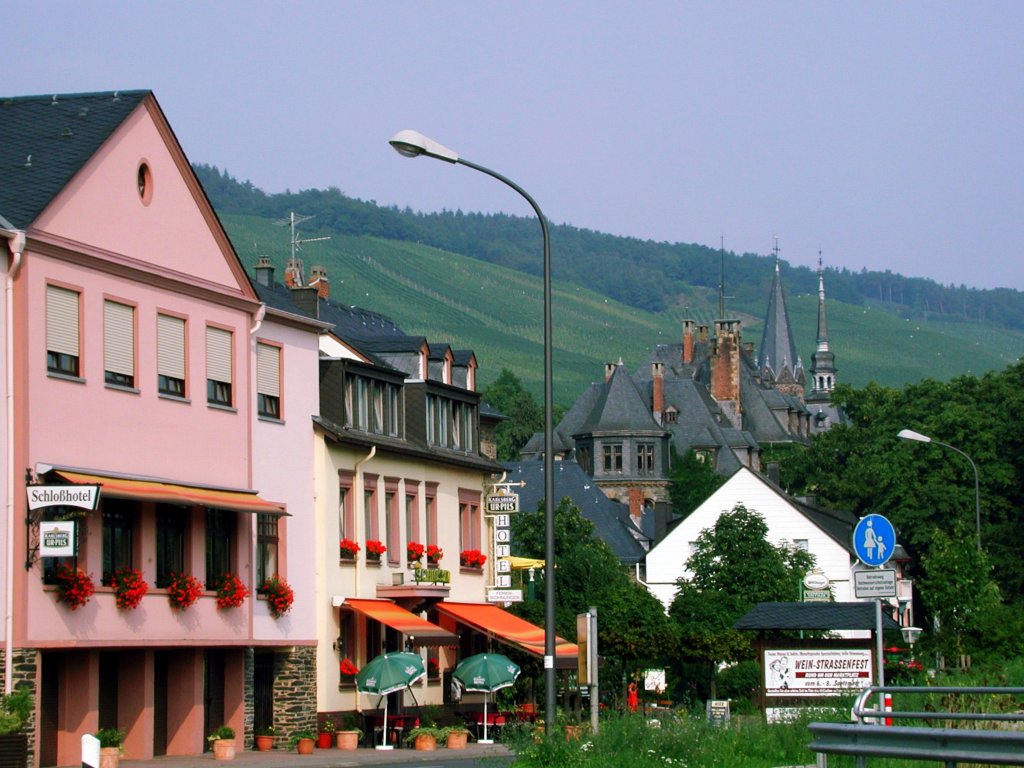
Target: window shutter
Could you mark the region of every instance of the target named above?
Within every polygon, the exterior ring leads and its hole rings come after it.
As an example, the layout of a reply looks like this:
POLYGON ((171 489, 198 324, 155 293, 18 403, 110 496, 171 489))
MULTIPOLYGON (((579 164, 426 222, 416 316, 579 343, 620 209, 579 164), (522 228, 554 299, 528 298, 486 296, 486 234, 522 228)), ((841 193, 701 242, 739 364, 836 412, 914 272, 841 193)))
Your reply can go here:
POLYGON ((280 397, 280 348, 262 343, 257 343, 257 390, 258 394, 280 397))
POLYGON ((232 367, 231 362, 232 332, 217 328, 207 327, 207 349, 206 353, 207 379, 224 383, 232 383, 232 367))
POLYGON ((158 344, 157 357, 158 374, 169 378, 185 380, 185 323, 184 319, 158 314, 157 323, 158 344))
POLYGON ((104 370, 134 378, 134 307, 111 301, 104 301, 104 370))
POLYGON ((47 351, 79 357, 79 296, 77 292, 50 285, 47 289, 46 326, 47 351))

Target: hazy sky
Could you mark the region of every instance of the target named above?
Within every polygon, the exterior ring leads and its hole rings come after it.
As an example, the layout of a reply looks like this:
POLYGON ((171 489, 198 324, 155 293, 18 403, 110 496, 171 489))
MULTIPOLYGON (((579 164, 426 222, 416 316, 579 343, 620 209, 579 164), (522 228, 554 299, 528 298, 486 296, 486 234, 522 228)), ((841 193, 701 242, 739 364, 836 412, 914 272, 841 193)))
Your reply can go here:
POLYGON ((815 266, 820 246, 826 266, 877 269, 980 287, 1024 287, 1024 2, 828 2, 721 2, 485 2, 254 2, 34 2, 10 3, 0 53, 0 96, 152 88, 191 161, 215 165, 269 192, 334 186, 353 197, 422 210, 533 212, 512 190, 475 171, 427 159, 403 160, 386 143, 399 129, 412 128, 520 183, 554 222, 645 239, 701 243, 738 252, 770 253, 776 235, 784 261, 815 266))

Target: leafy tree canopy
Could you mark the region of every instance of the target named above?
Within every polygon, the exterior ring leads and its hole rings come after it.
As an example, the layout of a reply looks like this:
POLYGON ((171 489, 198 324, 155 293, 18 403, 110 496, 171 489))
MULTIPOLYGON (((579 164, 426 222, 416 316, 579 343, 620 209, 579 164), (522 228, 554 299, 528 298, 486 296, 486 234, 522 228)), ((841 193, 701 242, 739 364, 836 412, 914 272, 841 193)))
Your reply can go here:
POLYGON ((499 424, 496 430, 497 450, 498 461, 518 461, 520 451, 532 435, 543 430, 544 424, 543 408, 536 403, 532 396, 523 386, 519 378, 507 368, 503 368, 497 379, 482 393, 482 399, 508 418, 499 424))

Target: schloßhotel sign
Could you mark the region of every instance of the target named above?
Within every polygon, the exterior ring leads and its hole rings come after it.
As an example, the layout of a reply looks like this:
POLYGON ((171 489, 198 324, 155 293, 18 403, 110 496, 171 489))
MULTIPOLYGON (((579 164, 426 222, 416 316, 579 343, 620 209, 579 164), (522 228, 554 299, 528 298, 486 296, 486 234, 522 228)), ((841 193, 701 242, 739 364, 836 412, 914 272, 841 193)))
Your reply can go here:
MULTIPOLYGON (((97 509, 100 485, 30 485, 26 487, 28 506, 31 511, 55 507, 73 507, 91 510, 97 509)), ((74 521, 48 521, 39 523, 39 555, 43 557, 66 557, 75 555, 76 534, 74 521)))

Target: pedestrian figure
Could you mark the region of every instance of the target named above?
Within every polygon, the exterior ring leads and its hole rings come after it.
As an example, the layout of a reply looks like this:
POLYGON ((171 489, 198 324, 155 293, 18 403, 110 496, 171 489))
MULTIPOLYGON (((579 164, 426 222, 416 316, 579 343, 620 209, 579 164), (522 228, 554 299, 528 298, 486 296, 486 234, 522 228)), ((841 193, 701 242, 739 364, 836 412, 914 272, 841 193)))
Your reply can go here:
MULTIPOLYGON (((867 520, 864 539, 864 546, 869 560, 875 561, 875 550, 879 543, 878 537, 873 529, 871 520, 867 520)), ((881 551, 884 552, 884 544, 883 542, 881 551)))
POLYGON ((630 682, 628 686, 627 699, 627 706, 630 712, 636 712, 638 708, 638 697, 637 686, 635 682, 630 682))

